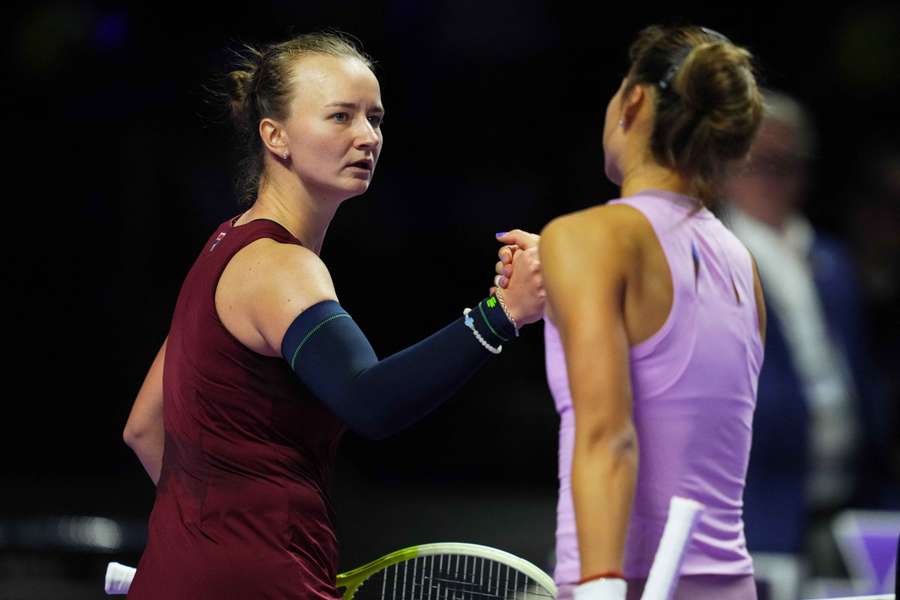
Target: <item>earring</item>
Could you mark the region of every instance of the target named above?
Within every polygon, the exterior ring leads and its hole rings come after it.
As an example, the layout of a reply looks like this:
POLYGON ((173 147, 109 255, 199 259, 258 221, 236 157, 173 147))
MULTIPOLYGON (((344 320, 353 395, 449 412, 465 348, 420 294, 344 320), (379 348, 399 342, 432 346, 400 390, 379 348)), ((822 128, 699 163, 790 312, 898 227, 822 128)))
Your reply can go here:
POLYGON ((288 152, 283 152, 282 157, 282 158, 286 160, 288 158, 289 154, 288 152))
POLYGON ((618 124, 620 128, 624 128, 624 118, 620 118, 618 122, 618 124))

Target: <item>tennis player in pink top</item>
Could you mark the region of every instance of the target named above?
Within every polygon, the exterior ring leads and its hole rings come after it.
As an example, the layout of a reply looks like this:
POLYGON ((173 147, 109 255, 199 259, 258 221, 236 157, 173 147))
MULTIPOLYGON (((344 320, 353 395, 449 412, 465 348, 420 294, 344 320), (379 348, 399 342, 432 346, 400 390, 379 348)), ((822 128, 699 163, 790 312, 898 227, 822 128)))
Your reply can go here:
MULTIPOLYGON (((547 377, 561 418, 556 578, 562 598, 620 600, 640 597, 665 525, 670 497, 677 495, 701 502, 706 508, 686 549, 674 598, 696 600, 755 600, 752 562, 746 548, 742 519, 742 497, 750 447, 758 376, 762 364, 765 315, 759 279, 750 253, 707 208, 715 201, 718 177, 746 156, 764 109, 747 51, 705 27, 653 27, 640 31, 630 50, 631 67, 607 108, 603 137, 606 176, 621 187, 622 198, 553 220, 542 232, 539 248, 548 300, 545 329, 547 377)), ((498 266, 500 286, 511 272, 504 259, 498 266)), ((518 239, 501 239, 513 245, 526 238, 518 231, 518 239)))

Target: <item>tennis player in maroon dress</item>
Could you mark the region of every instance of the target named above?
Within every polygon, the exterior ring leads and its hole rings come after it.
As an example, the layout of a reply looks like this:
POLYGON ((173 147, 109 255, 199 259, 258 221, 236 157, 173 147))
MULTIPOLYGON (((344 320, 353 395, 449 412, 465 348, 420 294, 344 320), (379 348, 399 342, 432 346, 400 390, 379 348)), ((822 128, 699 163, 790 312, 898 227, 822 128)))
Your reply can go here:
MULTIPOLYGON (((248 54, 246 63, 233 72, 232 110, 247 142, 249 210, 221 224, 201 249, 180 291, 169 334, 146 376, 123 435, 158 487, 149 525, 148 541, 128 597, 140 599, 285 599, 336 598, 337 546, 327 489, 336 446, 345 427, 378 439, 414 423, 446 398, 517 333, 518 327, 539 319, 544 307, 536 251, 516 252, 513 274, 502 279, 505 289, 476 304, 440 331, 395 355, 379 360, 359 328, 338 302, 329 271, 319 257, 325 231, 340 203, 367 190, 380 152, 382 108, 379 87, 368 60, 352 44, 334 35, 307 35, 248 54)), ((402 318, 404 307, 400 302, 391 318, 402 318)))

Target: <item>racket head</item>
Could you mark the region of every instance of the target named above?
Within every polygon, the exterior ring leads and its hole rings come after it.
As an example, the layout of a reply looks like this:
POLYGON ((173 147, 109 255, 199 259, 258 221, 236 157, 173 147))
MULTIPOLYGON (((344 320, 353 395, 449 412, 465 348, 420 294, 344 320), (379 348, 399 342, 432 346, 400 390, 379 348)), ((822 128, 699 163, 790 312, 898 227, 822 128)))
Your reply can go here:
POLYGON ((360 567, 338 575, 337 587, 344 590, 344 600, 392 599, 421 600, 465 597, 479 600, 502 599, 517 600, 521 599, 546 600, 556 597, 557 590, 552 578, 532 563, 505 551, 482 545, 457 542, 446 542, 419 545, 398 550, 360 567))

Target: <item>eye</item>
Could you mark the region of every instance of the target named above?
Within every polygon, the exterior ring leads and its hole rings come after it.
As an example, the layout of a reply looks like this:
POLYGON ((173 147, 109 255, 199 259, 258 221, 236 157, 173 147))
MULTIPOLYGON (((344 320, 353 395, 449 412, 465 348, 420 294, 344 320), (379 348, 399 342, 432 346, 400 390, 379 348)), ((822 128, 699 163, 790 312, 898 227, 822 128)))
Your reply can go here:
POLYGON ((373 127, 380 127, 382 124, 384 119, 383 115, 379 115, 370 115, 368 118, 369 122, 371 123, 373 127))
POLYGON ((349 120, 349 114, 346 112, 340 112, 333 114, 330 118, 334 119, 338 123, 347 123, 349 120))

